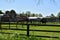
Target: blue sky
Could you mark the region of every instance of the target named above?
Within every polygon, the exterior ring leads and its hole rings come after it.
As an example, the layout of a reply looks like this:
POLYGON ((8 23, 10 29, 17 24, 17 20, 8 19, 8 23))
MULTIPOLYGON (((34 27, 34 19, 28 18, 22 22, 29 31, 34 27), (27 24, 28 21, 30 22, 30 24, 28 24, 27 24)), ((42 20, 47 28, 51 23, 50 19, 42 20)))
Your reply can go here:
POLYGON ((57 14, 60 10, 60 1, 58 0, 55 1, 57 2, 53 2, 49 0, 41 0, 39 4, 38 3, 37 4, 38 0, 10 0, 12 1, 4 0, 0 0, 0 10, 4 11, 5 13, 6 10, 10 10, 13 9, 19 14, 21 12, 31 11, 33 13, 40 13, 44 16, 50 15, 52 12, 54 15, 58 15, 57 14))

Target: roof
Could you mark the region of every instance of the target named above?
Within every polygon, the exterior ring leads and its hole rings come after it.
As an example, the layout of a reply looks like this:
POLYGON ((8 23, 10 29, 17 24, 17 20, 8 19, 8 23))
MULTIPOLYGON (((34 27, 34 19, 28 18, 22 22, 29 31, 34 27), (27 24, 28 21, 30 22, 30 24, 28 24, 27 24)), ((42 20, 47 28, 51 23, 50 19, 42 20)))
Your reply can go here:
POLYGON ((3 16, 5 14, 0 14, 0 16, 3 16))
POLYGON ((28 17, 28 19, 37 19, 37 17, 28 17))
POLYGON ((34 19, 41 18, 45 18, 43 17, 28 17, 28 19, 34 19))

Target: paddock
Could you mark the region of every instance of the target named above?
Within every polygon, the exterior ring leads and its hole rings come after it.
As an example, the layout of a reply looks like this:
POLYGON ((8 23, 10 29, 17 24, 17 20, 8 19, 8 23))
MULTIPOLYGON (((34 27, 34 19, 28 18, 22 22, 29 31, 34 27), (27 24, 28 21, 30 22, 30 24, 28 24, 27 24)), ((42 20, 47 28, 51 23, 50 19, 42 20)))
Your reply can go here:
MULTIPOLYGON (((0 34, 9 34, 9 35, 13 34, 17 34, 19 36, 20 35, 29 37, 32 36, 41 38, 45 38, 45 39, 50 40, 54 39, 55 40, 55 39, 58 40, 60 37, 60 23, 58 22, 48 22, 45 24, 38 24, 37 22, 33 23, 30 23, 28 20, 28 23, 23 22, 25 23, 21 23, 21 21, 18 21, 18 24, 16 20, 16 22, 10 22, 12 21, 6 22, 1 21, 0 24, 0 34), (23 24, 23 28, 22 26, 23 24)), ((32 21, 33 21, 33 20, 32 19, 32 21)))

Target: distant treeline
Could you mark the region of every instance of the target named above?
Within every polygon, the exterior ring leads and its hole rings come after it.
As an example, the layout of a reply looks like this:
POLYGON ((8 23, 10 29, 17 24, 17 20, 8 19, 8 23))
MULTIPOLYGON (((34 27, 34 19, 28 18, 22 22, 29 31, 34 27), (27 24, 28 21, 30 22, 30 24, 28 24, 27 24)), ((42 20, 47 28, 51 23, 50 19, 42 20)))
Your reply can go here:
MULTIPOLYGON (((20 13, 18 13, 14 10, 9 10, 11 11, 8 10, 4 12, 3 13, 1 9, 0 12, 0 14, 5 14, 3 15, 9 14, 7 15, 14 16, 12 15, 16 16, 17 15, 30 17, 43 17, 42 13, 32 13, 29 11, 24 12, 20 13)), ((47 17, 60 17, 60 12, 58 12, 56 16, 52 13, 51 15, 47 15, 47 17)))
MULTIPOLYGON (((3 14, 2 19, 6 20, 4 21, 9 21, 10 18, 10 21, 16 21, 16 19, 20 20, 22 20, 20 18, 26 19, 24 18, 27 17, 43 17, 42 13, 38 14, 40 13, 32 13, 29 11, 23 12, 19 14, 16 14, 18 13, 14 10, 7 11, 9 10, 5 11, 5 12, 6 13, 2 12, 2 10, 0 10, 0 14, 2 14, 3 14), (18 18, 16 18, 16 17, 17 17, 18 18)), ((54 21, 54 20, 57 21, 55 20, 59 21, 60 19, 60 13, 59 11, 56 17, 54 14, 49 15, 51 16, 47 16, 45 17, 51 18, 49 20, 51 21, 53 20, 54 21), (50 20, 51 19, 52 19, 52 20, 50 20)), ((1 15, 0 16, 1 19, 1 15)))

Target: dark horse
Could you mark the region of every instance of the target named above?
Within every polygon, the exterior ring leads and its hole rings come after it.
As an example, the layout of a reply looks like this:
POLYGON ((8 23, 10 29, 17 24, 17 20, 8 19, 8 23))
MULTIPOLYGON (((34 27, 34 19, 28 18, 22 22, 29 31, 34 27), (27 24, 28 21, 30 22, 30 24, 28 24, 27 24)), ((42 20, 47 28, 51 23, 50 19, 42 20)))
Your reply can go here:
POLYGON ((46 24, 47 20, 46 18, 42 18, 40 22, 42 22, 42 24, 46 24))

